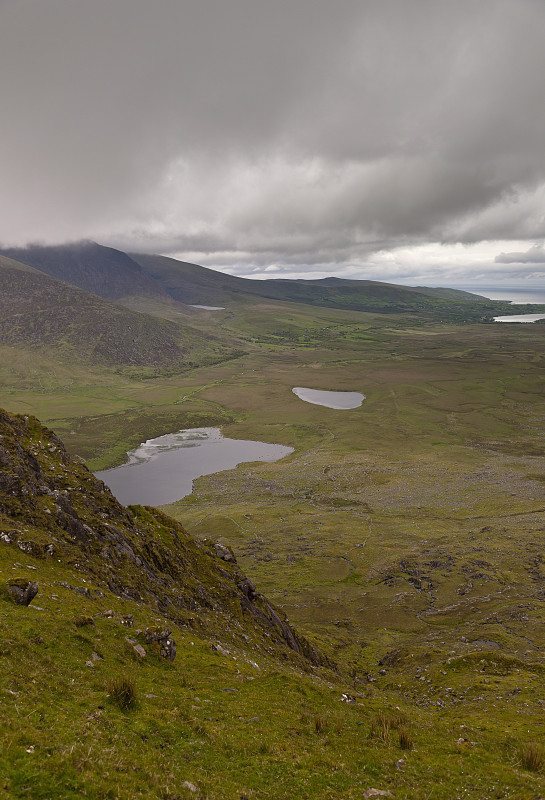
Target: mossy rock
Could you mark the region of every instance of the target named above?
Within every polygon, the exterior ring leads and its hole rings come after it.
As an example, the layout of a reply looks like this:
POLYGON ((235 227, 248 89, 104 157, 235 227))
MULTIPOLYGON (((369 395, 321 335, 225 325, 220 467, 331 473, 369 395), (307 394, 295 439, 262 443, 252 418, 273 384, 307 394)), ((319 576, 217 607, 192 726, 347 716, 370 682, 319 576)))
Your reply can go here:
POLYGON ((12 600, 17 604, 28 606, 33 599, 38 594, 39 588, 38 584, 25 578, 15 578, 7 582, 7 591, 12 600))

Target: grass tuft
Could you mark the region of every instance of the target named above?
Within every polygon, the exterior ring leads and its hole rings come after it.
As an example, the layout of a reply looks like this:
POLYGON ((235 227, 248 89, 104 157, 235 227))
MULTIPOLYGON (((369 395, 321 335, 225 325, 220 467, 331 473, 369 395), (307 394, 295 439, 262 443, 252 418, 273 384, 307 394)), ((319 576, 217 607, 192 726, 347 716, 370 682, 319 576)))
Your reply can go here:
POLYGON ((199 720, 195 719, 193 722, 193 730, 196 735, 204 737, 208 737, 209 733, 207 727, 199 720))
POLYGON ((85 615, 77 615, 74 619, 74 624, 78 627, 83 627, 89 625, 95 625, 94 621, 92 617, 85 615))
POLYGON ((413 741, 411 736, 409 732, 406 727, 400 726, 398 731, 399 737, 399 743, 400 749, 405 750, 411 750, 413 747, 413 741))
POLYGON ((111 700, 118 705, 121 710, 126 711, 133 709, 136 704, 137 693, 134 679, 126 675, 110 680, 108 684, 108 691, 111 700))
POLYGON ((325 732, 328 727, 328 721, 326 717, 322 715, 314 715, 314 728, 316 733, 320 734, 325 732))
POLYGON ((370 739, 378 740, 384 742, 388 740, 391 730, 400 729, 405 725, 406 720, 404 715, 400 713, 395 714, 390 712, 380 711, 371 718, 371 726, 369 734, 370 739))
POLYGON ((541 746, 535 743, 526 743, 521 750, 521 763, 524 768, 530 771, 537 772, 541 772, 545 765, 545 749, 541 746))

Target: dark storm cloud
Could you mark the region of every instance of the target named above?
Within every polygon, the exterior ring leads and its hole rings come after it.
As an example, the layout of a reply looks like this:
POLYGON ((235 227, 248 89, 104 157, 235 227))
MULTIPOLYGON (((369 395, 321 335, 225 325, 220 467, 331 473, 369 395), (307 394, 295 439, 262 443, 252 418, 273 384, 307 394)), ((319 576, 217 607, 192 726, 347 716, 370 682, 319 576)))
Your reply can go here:
POLYGON ((361 0, 177 0, 47 0, 0 1, 0 95, 4 119, 0 148, 0 240, 7 244, 93 237, 119 246, 183 254, 242 273, 265 268, 310 270, 372 264, 374 252, 414 245, 495 242, 488 256, 491 264, 502 240, 534 241, 545 236, 543 205, 545 198, 545 104, 543 99, 545 4, 531 0, 385 0, 379 3, 361 0))

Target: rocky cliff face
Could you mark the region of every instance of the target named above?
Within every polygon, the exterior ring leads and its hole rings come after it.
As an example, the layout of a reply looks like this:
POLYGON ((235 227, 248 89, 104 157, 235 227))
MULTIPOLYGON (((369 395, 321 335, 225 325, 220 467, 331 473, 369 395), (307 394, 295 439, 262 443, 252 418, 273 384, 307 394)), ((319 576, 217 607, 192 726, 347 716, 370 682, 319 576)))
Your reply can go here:
POLYGON ((324 664, 324 658, 290 626, 285 616, 257 591, 252 582, 241 572, 231 551, 224 546, 207 540, 196 542, 186 533, 181 525, 154 508, 137 506, 126 508, 119 504, 105 485, 91 474, 84 465, 70 458, 60 440, 33 417, 9 414, 0 409, 0 546, 8 546, 58 565, 59 578, 65 566, 79 570, 91 593, 113 594, 156 609, 176 623, 216 635, 221 631, 222 639, 297 661, 303 666, 324 664))

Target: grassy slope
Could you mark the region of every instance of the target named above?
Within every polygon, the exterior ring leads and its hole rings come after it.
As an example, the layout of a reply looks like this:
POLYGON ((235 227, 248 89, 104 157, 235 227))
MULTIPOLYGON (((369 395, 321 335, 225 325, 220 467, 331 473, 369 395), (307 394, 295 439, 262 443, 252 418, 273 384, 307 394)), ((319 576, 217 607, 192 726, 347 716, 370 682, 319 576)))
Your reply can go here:
POLYGON ((232 557, 228 562, 214 556, 213 545, 207 541, 198 546, 181 526, 154 509, 135 506, 128 510, 118 504, 106 487, 81 464, 69 458, 60 440, 33 417, 7 414, 0 409, 0 511, 5 543, 16 545, 22 552, 79 570, 96 586, 164 614, 179 624, 195 627, 208 634, 221 634, 233 643, 251 641, 254 650, 285 657, 285 644, 297 653, 300 666, 306 660, 319 666, 323 660, 276 613, 263 597, 241 589, 246 580, 232 557), (243 630, 251 635, 242 637, 243 630))
MULTIPOLYGON (((538 326, 449 326, 395 317, 273 303, 222 313, 220 325, 254 349, 243 359, 167 379, 110 381, 108 393, 87 385, 82 373, 78 392, 27 386, 10 395, 10 403, 54 410, 63 403, 59 429, 74 424, 91 398, 94 417, 87 418, 76 444, 89 446, 103 423, 127 425, 124 435, 141 430, 143 416, 162 409, 165 415, 218 413, 235 421, 228 433, 296 445, 295 455, 275 465, 253 465, 199 480, 196 495, 170 508, 197 537, 206 534, 233 544, 243 567, 318 645, 328 648, 352 676, 345 684, 365 696, 363 708, 339 706, 336 687, 294 705, 292 723, 283 714, 276 677, 260 697, 260 718, 269 720, 264 735, 275 741, 269 752, 260 753, 256 738, 242 746, 244 727, 213 728, 214 741, 207 745, 226 781, 225 788, 209 760, 200 776, 210 797, 228 796, 243 786, 249 796, 360 797, 367 785, 390 789, 404 797, 535 797, 541 778, 521 766, 520 747, 542 737, 543 604, 540 533, 543 529, 543 328, 538 326), (398 705, 408 717, 416 744, 404 770, 395 770, 397 732, 385 742, 368 740, 373 713, 398 705), (339 412, 302 403, 290 392, 293 385, 363 391, 368 397, 361 409, 339 412), (232 783, 236 774, 269 775, 279 788, 274 795, 255 783, 232 783), (324 712, 331 724, 326 738, 316 735, 312 714, 324 712), (236 755, 227 766, 220 749, 236 729, 236 755), (297 770, 288 767, 290 751, 296 752, 297 770), (389 654, 381 676, 378 661, 389 654)), ((191 680, 197 696, 209 685, 195 660, 191 680)), ((237 694, 231 717, 242 707, 237 694)), ((136 740, 127 738, 127 759, 136 740)))

